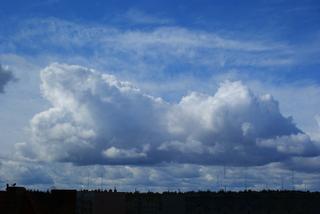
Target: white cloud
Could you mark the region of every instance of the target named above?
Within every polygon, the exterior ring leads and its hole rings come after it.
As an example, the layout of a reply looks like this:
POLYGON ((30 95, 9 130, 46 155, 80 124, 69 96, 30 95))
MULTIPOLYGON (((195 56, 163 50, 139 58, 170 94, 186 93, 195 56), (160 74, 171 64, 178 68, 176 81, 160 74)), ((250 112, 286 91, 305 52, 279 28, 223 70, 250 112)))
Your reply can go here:
POLYGON ((102 152, 104 156, 108 158, 115 159, 138 158, 142 158, 146 157, 146 154, 142 152, 138 152, 134 149, 125 150, 123 149, 119 149, 115 147, 111 147, 102 152))
POLYGON ((104 158, 108 157, 114 161, 114 155, 109 155, 114 150, 109 150, 112 146, 117 149, 117 154, 125 154, 131 159, 145 149, 150 140, 154 136, 158 136, 162 126, 160 117, 166 106, 163 101, 141 93, 129 83, 118 81, 115 77, 103 74, 78 66, 71 66, 54 64, 45 69, 41 74, 43 95, 52 103, 53 107, 48 110, 35 115, 31 122, 31 126, 33 142, 37 142, 34 146, 39 149, 41 157, 45 159, 60 160, 66 160, 78 162, 88 161, 88 155, 95 159, 93 162, 99 161, 99 158, 104 158), (131 150, 131 155, 124 151, 127 149, 131 150), (133 156, 132 151, 137 151, 133 156), (117 145, 121 145, 120 149, 117 145))
POLYGON ((40 160, 47 160, 72 162, 76 164, 136 164, 169 162, 202 164, 257 165, 286 160, 294 156, 315 156, 313 141, 292 123, 292 119, 284 117, 279 110, 278 102, 270 95, 257 96, 249 89, 240 82, 223 82, 214 95, 210 95, 193 92, 185 96, 177 103, 168 103, 161 99, 145 94, 129 83, 117 80, 114 76, 100 73, 94 70, 79 66, 62 64, 52 64, 44 69, 41 74, 43 96, 52 104, 51 108, 35 115, 31 121, 31 142, 19 146, 20 152, 26 151, 31 154, 29 146, 40 160))

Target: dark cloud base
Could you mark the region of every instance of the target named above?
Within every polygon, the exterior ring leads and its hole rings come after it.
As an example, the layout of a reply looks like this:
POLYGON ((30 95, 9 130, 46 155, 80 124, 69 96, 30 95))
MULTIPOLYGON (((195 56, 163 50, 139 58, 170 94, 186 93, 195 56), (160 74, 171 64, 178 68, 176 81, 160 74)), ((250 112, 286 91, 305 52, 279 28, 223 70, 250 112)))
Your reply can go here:
POLYGON ((7 83, 11 81, 15 80, 15 78, 12 72, 11 71, 4 68, 3 68, 1 64, 0 65, 0 93, 4 93, 4 89, 7 83))

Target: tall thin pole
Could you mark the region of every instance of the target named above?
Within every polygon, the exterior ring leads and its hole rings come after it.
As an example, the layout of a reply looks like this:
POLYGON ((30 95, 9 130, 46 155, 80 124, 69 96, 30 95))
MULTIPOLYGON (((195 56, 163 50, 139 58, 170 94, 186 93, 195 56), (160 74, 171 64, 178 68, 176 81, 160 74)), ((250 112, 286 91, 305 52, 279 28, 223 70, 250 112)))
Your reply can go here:
POLYGON ((227 190, 226 185, 226 165, 224 165, 223 170, 223 180, 224 190, 226 193, 226 188, 227 190))
POLYGON ((268 190, 269 188, 268 180, 265 185, 265 189, 268 190))
POLYGON ((294 170, 292 170, 292 189, 294 192, 295 188, 295 179, 294 181, 295 177, 294 179, 295 174, 294 176, 294 170))
POLYGON ((247 167, 244 168, 244 174, 245 172, 244 177, 244 181, 245 179, 244 183, 245 182, 244 186, 245 184, 245 190, 247 190, 247 167))
POLYGON ((90 170, 88 170, 87 181, 87 190, 89 190, 90 184, 90 170))
POLYGON ((103 171, 101 174, 100 180, 101 178, 100 183, 100 189, 103 190, 103 171))

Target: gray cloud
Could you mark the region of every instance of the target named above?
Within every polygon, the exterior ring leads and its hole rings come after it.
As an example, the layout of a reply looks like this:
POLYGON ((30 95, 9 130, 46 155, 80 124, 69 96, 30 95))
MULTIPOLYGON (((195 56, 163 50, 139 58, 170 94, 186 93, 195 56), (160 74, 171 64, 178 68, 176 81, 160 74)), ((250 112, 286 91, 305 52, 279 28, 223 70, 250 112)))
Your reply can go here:
POLYGON ((15 79, 13 74, 10 70, 3 68, 1 64, 0 65, 0 93, 4 93, 4 89, 7 83, 15 79))
POLYGON ((31 142, 23 143, 18 145, 18 154, 43 160, 69 162, 77 164, 151 164, 168 162, 217 165, 236 165, 240 166, 263 165, 271 162, 286 161, 293 157, 314 157, 318 152, 317 148, 309 137, 296 127, 291 118, 284 117, 280 112, 278 102, 270 95, 257 96, 248 88, 240 82, 223 82, 215 94, 210 95, 193 92, 185 96, 177 103, 169 103, 159 98, 145 94, 128 82, 120 81, 112 75, 103 74, 91 69, 75 65, 53 64, 41 71, 42 87, 43 96, 52 104, 51 108, 35 115, 31 121, 31 142))
POLYGON ((31 162, 31 163, 12 160, 8 160, 0 159, 0 170, 1 168, 0 175, 0 180, 3 179, 3 182, 10 183, 16 183, 19 185, 49 185, 53 184, 53 180, 51 176, 47 173, 50 169, 47 166, 46 168, 42 165, 31 162))

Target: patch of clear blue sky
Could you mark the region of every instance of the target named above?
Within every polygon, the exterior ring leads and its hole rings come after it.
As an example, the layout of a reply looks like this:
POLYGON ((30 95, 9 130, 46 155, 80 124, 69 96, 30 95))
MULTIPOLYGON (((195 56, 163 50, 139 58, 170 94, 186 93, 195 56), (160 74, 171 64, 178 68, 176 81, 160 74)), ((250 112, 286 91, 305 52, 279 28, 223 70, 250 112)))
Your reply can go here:
MULTIPOLYGON (((320 48, 320 1, 316 0, 241 0, 191 0, 187 1, 167 0, 158 1, 150 0, 126 1, 112 0, 108 1, 100 0, 91 1, 77 0, 50 0, 44 1, 36 0, 32 1, 18 0, 2 0, 0 8, 0 20, 2 28, 2 34, 10 32, 10 25, 18 23, 21 19, 38 17, 55 17, 60 19, 86 23, 92 23, 113 25, 118 28, 131 29, 141 29, 152 28, 152 24, 132 23, 115 19, 118 14, 123 14, 132 9, 141 11, 145 13, 170 20, 172 25, 222 34, 227 38, 235 38, 247 40, 260 38, 274 41, 294 47, 296 59, 302 63, 275 68, 271 66, 258 69, 267 71, 265 73, 257 72, 255 67, 237 68, 245 70, 250 73, 251 78, 264 78, 267 72, 278 75, 275 81, 294 81, 303 79, 320 82, 319 68, 320 48), (313 49, 312 53, 307 54, 307 59, 299 59, 306 56, 299 53, 300 49, 305 52, 313 49), (10 23, 9 27, 4 23, 10 23), (309 60, 310 56, 315 60, 309 60)), ((176 64, 165 68, 176 72, 189 64, 176 64)), ((35 51, 23 45, 18 51, 32 55, 35 51)), ((5 36, 0 33, 0 38, 5 36)))

